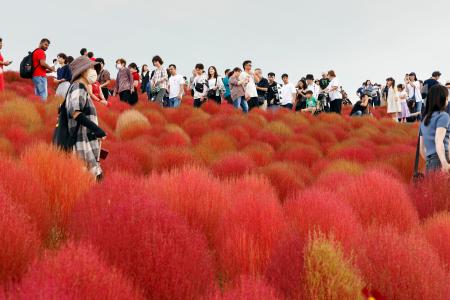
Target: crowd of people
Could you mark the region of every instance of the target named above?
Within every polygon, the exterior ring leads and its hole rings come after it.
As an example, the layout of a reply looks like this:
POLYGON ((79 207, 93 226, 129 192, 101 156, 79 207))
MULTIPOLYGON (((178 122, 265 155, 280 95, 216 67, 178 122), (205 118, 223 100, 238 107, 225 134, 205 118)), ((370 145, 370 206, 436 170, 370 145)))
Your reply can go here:
MULTIPOLYGON (((46 62, 46 54, 51 42, 45 38, 40 41, 39 47, 30 54, 32 58, 31 75, 36 94, 45 102, 48 96, 48 78, 52 78, 57 85, 56 94, 64 98, 69 121, 69 132, 77 138, 73 147, 80 157, 85 160, 91 172, 98 177, 102 176, 99 160, 102 139, 106 138, 106 133, 99 127, 94 102, 109 105, 108 99, 111 95, 118 96, 121 101, 134 105, 138 102, 139 93, 144 94, 148 100, 165 107, 176 108, 181 104, 185 91, 189 91, 194 100, 193 105, 198 108, 208 101, 213 101, 218 104, 227 102, 245 113, 255 108, 266 110, 286 109, 315 114, 323 112, 341 113, 343 104, 351 104, 334 70, 322 73, 321 78, 317 80, 313 74, 308 74, 294 84, 287 73, 281 75, 282 84, 277 83, 274 72, 267 73, 267 79, 260 68, 254 68, 251 60, 245 60, 241 66, 226 70, 222 77, 215 66, 206 67, 200 63, 196 64, 189 79, 178 74, 176 64, 170 64, 166 69, 163 59, 157 55, 152 58, 153 71, 147 65, 143 65, 140 70, 136 62, 128 63, 123 57, 116 60, 117 75, 114 86, 111 90, 111 74, 105 67, 104 59, 95 57, 93 52, 83 48, 76 59, 63 53, 59 53, 51 66, 46 62)), ((450 81, 444 86, 439 83, 441 73, 436 70, 428 80, 420 81, 414 72, 405 74, 404 83, 396 84, 395 78, 387 77, 385 85, 374 84, 369 80, 365 81, 356 93, 360 100, 353 105, 350 115, 354 117, 370 115, 370 107, 386 105, 388 114, 395 120, 401 122, 425 120, 421 123, 420 153, 427 162, 427 170, 441 169, 450 171, 450 158, 448 146, 450 134, 450 121, 448 103, 450 81)), ((11 61, 4 60, 0 52, 0 91, 4 89, 3 68, 10 65, 11 61)), ((0 38, 0 51, 4 44, 0 38)))

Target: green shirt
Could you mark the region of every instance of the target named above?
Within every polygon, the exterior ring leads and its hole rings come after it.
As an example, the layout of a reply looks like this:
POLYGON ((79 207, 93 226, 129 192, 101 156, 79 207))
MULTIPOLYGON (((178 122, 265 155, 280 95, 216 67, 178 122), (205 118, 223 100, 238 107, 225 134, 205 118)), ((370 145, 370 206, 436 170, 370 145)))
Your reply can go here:
POLYGON ((317 105, 317 99, 316 101, 315 97, 311 97, 310 99, 306 99, 306 104, 307 108, 316 107, 317 105))

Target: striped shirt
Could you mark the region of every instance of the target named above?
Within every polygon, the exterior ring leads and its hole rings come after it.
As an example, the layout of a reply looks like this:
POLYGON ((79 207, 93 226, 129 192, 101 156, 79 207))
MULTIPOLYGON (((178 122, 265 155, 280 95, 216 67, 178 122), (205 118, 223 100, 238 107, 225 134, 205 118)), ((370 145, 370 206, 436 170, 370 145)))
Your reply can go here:
POLYGON ((166 70, 161 66, 160 68, 156 69, 152 78, 152 87, 155 89, 164 89, 168 90, 168 75, 166 70))

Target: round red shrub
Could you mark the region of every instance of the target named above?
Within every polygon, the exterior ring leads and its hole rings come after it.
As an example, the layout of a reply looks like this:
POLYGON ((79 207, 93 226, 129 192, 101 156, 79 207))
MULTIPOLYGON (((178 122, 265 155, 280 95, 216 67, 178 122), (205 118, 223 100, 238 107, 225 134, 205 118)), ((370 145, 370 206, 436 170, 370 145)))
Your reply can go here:
POLYGON ((282 294, 285 299, 303 299, 304 292, 302 283, 304 279, 304 256, 305 240, 296 232, 291 232, 281 237, 274 250, 265 275, 269 283, 276 288, 278 292, 282 294))
POLYGON ((368 171, 359 176, 355 180, 344 185, 340 183, 339 185, 338 192, 336 196, 351 205, 358 216, 362 224, 367 227, 373 224, 384 225, 392 225, 402 232, 408 231, 414 229, 419 223, 417 211, 413 205, 409 196, 405 185, 400 181, 382 172, 372 171, 368 171))
POLYGON ((348 204, 336 198, 333 193, 317 189, 304 191, 294 198, 286 202, 284 209, 288 221, 299 233, 301 237, 305 240, 312 234, 319 231, 329 237, 332 237, 343 245, 346 254, 350 255, 351 251, 360 243, 362 236, 362 227, 352 209, 348 204))
POLYGON ((31 269, 23 279, 21 283, 11 294, 12 299, 81 299, 144 299, 143 295, 137 290, 132 285, 119 271, 107 265, 90 246, 76 246, 75 244, 69 243, 56 253, 48 253, 44 259, 34 264, 31 269))
POLYGON ((23 211, 21 207, 12 202, 10 198, 0 189, 0 252, 0 282, 7 285, 11 282, 19 280, 37 255, 40 247, 38 235, 35 225, 29 222, 29 217, 23 211))
POLYGON ((190 226, 197 230, 204 233, 210 243, 216 234, 219 221, 230 205, 230 195, 226 186, 206 170, 197 166, 185 166, 185 167, 161 174, 152 174, 145 182, 145 190, 156 198, 164 202, 176 213, 186 218, 190 226))
POLYGON ((268 178, 277 191, 280 200, 283 201, 287 198, 304 189, 305 187, 305 183, 299 175, 298 169, 287 163, 277 162, 261 168, 259 172, 268 178))
POLYGON ((426 220, 423 226, 423 234, 434 250, 438 253, 440 257, 442 262, 446 265, 448 271, 450 271, 450 212, 442 212, 426 220))
POLYGON ((285 226, 285 222, 283 212, 275 193, 266 180, 253 176, 247 176, 234 182, 234 189, 232 205, 229 210, 225 212, 223 217, 220 221, 215 244, 216 251, 221 273, 225 281, 232 281, 240 274, 254 275, 257 276, 263 274, 270 260, 270 255, 273 249, 274 243, 278 240, 280 233, 284 232, 285 226))
POLYGON ((211 167, 213 174, 221 178, 233 177, 237 177, 245 174, 251 171, 255 166, 253 160, 247 155, 239 153, 232 153, 224 156, 220 159, 214 162, 211 167))
POLYGON ((42 185, 35 179, 19 161, 16 161, 0 158, 0 170, 5 170, 0 178, 0 187, 12 201, 20 205, 28 216, 36 225, 42 239, 43 240, 47 239, 51 229, 52 223, 52 217, 49 200, 42 185))
POLYGON ((313 146, 297 144, 285 144, 276 152, 275 159, 284 161, 301 163, 306 166, 310 167, 318 161, 322 157, 322 153, 320 150, 313 146))
MULTIPOLYGON (((79 203, 72 218, 71 231, 75 237, 79 237, 93 244, 107 260, 111 264, 123 271, 136 285, 141 287, 147 298, 156 299, 195 299, 200 297, 212 287, 214 274, 212 260, 207 248, 206 239, 196 231, 190 229, 184 218, 176 215, 160 202, 155 200, 142 188, 142 184, 137 179, 128 176, 110 175, 103 183, 99 185, 79 203)), ((162 180, 159 184, 169 184, 162 180)))
POLYGON ((155 153, 153 160, 154 170, 161 172, 162 171, 169 171, 177 168, 181 168, 187 165, 201 165, 201 163, 193 153, 191 149, 187 148, 169 147, 171 148, 165 148, 160 150, 159 152, 155 153))
POLYGON ((449 274, 442 268, 439 258, 428 243, 416 235, 399 235, 393 227, 375 227, 367 231, 362 247, 358 248, 359 258, 359 267, 371 288, 378 291, 387 299, 446 299, 449 294, 449 274))
POLYGON ((411 184, 410 189, 410 193, 414 203, 421 218, 426 218, 438 212, 445 211, 450 211, 450 175, 440 172, 436 172, 425 175, 427 176, 417 184, 411 184))

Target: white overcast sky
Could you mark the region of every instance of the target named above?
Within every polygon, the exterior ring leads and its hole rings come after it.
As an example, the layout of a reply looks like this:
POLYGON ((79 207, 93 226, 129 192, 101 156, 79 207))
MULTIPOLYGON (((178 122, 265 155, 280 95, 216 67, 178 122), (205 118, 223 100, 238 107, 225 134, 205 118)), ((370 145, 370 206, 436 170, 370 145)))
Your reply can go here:
POLYGON ((417 0, 308 0, 230 0, 226 1, 202 0, 165 0, 161 1, 145 0, 87 0, 67 1, 45 0, 3 0, 0 12, 0 34, 4 43, 3 54, 5 58, 14 60, 13 69, 17 69, 21 59, 28 51, 36 47, 41 37, 48 37, 52 42, 48 54, 49 59, 55 57, 60 51, 76 57, 83 46, 94 52, 96 57, 104 57, 109 69, 114 71, 114 60, 119 57, 124 57, 128 63, 135 62, 139 65, 150 62, 153 55, 160 54, 166 63, 175 63, 182 75, 189 75, 196 62, 218 66, 219 71, 241 65, 244 59, 252 59, 254 67, 261 67, 264 73, 274 71, 278 77, 283 73, 288 73, 293 82, 308 73, 313 73, 317 78, 323 70, 334 69, 345 88, 353 96, 356 89, 365 78, 381 83, 390 75, 402 82, 405 72, 416 71, 420 79, 427 79, 433 70, 440 70, 443 74, 442 82, 450 78, 450 0, 421 1, 417 0))

